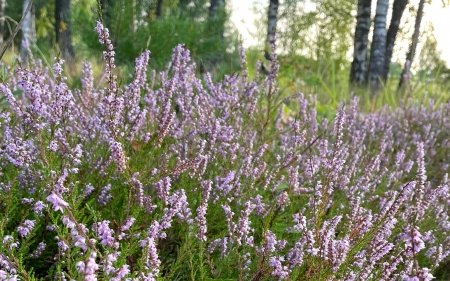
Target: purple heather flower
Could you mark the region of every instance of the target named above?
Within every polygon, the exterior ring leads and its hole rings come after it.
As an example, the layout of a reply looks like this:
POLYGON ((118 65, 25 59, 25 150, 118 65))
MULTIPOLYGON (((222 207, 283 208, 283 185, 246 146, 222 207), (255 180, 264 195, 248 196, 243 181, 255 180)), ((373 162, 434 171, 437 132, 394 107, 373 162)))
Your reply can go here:
POLYGON ((125 232, 129 230, 135 221, 136 219, 134 217, 130 217, 130 219, 129 217, 121 227, 121 231, 125 232))
POLYGON ((408 248, 410 248, 416 253, 420 251, 425 248, 425 244, 422 238, 423 238, 417 227, 415 227, 411 226, 404 229, 404 232, 397 236, 403 240, 408 248))
POLYGON ((91 252, 90 256, 87 261, 80 261, 76 263, 76 267, 78 271, 78 273, 82 274, 84 276, 84 280, 89 281, 95 281, 97 280, 95 272, 99 270, 99 266, 96 262, 96 257, 97 255, 95 251, 91 252))
POLYGON ((57 57, 55 57, 54 59, 55 61, 55 65, 54 63, 53 70, 54 72, 56 77, 60 77, 62 75, 62 71, 63 71, 62 65, 64 62, 65 61, 57 57))
POLYGON ((276 251, 276 246, 278 242, 274 233, 269 230, 268 229, 265 235, 265 242, 264 251, 267 252, 271 253, 276 251))
POLYGON ((53 192, 46 198, 53 206, 53 209, 56 211, 61 210, 59 211, 63 212, 63 209, 68 207, 70 205, 62 199, 59 195, 53 192))
POLYGON ((48 205, 43 202, 39 200, 40 201, 36 201, 32 208, 32 209, 37 216, 42 216, 42 212, 47 206, 48 205))
POLYGON ((35 225, 36 220, 25 220, 23 224, 17 228, 17 230, 20 235, 20 236, 24 237, 28 236, 28 235, 33 229, 35 225))
MULTIPOLYGON (((16 241, 15 242, 13 237, 9 235, 5 235, 3 239, 3 244, 7 246, 11 251, 13 248, 17 248, 19 247, 19 243, 16 241)), ((1 258, 1 254, 0 256, 1 258)))
POLYGON ((113 265, 114 262, 118 260, 117 259, 120 254, 120 252, 115 252, 111 254, 109 254, 107 255, 103 263, 104 271, 107 274, 105 275, 110 275, 115 271, 115 267, 113 265))
POLYGON ((288 206, 290 202, 289 197, 289 195, 286 191, 282 193, 278 196, 277 202, 277 206, 278 206, 282 209, 280 210, 284 210, 284 208, 288 206))
POLYGON ((56 231, 57 230, 57 226, 52 224, 53 225, 50 225, 46 226, 46 229, 50 231, 56 231))
POLYGON ((125 171, 127 163, 127 158, 124 151, 122 147, 122 144, 116 141, 112 140, 109 141, 111 156, 112 161, 116 163, 117 172, 122 173, 125 171))
POLYGON ((161 264, 161 262, 158 255, 156 245, 156 241, 151 237, 147 237, 147 238, 141 241, 141 247, 146 247, 147 249, 145 253, 144 254, 146 258, 145 265, 144 267, 147 271, 147 275, 143 275, 142 278, 144 280, 154 280, 156 281, 156 276, 158 276, 159 272, 159 268, 161 264))
POLYGON ((82 71, 82 76, 81 80, 82 84, 82 97, 85 98, 89 98, 93 94, 94 88, 93 73, 91 64, 88 62, 83 62, 82 71))
POLYGON ((290 249, 287 255, 287 259, 289 262, 291 270, 293 267, 300 266, 302 265, 304 256, 303 249, 304 251, 304 245, 301 241, 297 241, 294 247, 290 249))
POLYGON ((121 231, 118 236, 118 240, 122 240, 126 236, 125 232, 128 232, 131 227, 135 221, 136 219, 134 217, 130 217, 124 222, 120 229, 121 231))
POLYGON ((57 244, 61 251, 64 252, 68 250, 69 248, 69 246, 64 242, 66 241, 61 240, 60 242, 59 240, 57 244))
POLYGON ((269 261, 269 265, 273 267, 274 268, 271 274, 274 276, 278 276, 279 278, 279 280, 284 280, 289 278, 289 275, 290 271, 288 267, 282 265, 282 262, 284 262, 284 258, 282 257, 270 257, 269 261))
POLYGON ((198 208, 197 209, 197 215, 195 219, 195 221, 198 225, 199 231, 196 235, 196 238, 202 241, 206 241, 207 226, 206 215, 208 204, 202 202, 198 208))
POLYGON ((2 270, 0 270, 0 280, 3 281, 17 281, 19 280, 17 275, 15 274, 10 274, 6 271, 2 270))
POLYGON ((241 239, 237 239, 237 243, 239 246, 242 245, 246 245, 251 247, 255 246, 253 244, 253 238, 252 234, 253 230, 250 226, 251 222, 249 217, 255 208, 255 204, 254 204, 250 201, 246 201, 244 204, 244 208, 241 212, 241 216, 238 220, 238 222, 236 226, 236 235, 241 239))
POLYGON ((34 202, 34 199, 32 198, 22 198, 22 202, 21 203, 25 205, 30 204, 34 202))
POLYGON ((87 198, 95 189, 93 185, 89 183, 85 185, 84 196, 84 198, 87 198))
MULTIPOLYGON (((124 279, 130 272, 129 265, 125 264, 120 269, 116 271, 115 276, 110 279, 112 281, 120 281, 124 279)), ((126 280, 128 280, 127 278, 126 280)))
POLYGON ((234 234, 236 225, 233 221, 234 212, 232 212, 230 206, 226 205, 222 205, 222 209, 224 210, 228 226, 228 234, 230 237, 234 237, 234 234))
POLYGON ((111 193, 110 195, 111 184, 109 184, 102 188, 102 189, 97 201, 98 201, 99 204, 105 206, 109 201, 112 197, 111 193))
POLYGON ((417 146, 417 151, 418 155, 417 164, 418 165, 417 172, 417 184, 416 188, 420 198, 422 197, 424 192, 425 186, 424 186, 427 179, 426 173, 425 162, 425 156, 424 145, 421 141, 417 146))
POLYGON ((81 223, 77 223, 73 221, 68 217, 67 216, 63 216, 62 220, 64 224, 70 231, 73 246, 81 248, 83 251, 87 251, 88 247, 86 243, 86 238, 85 238, 89 230, 88 229, 85 225, 81 223))
POLYGON ((297 224, 287 229, 288 232, 298 232, 300 233, 306 230, 306 221, 307 221, 306 217, 297 213, 292 215, 293 220, 292 221, 297 224))
POLYGON ((118 248, 118 243, 116 243, 114 238, 113 236, 114 232, 113 230, 109 228, 109 221, 104 221, 97 223, 96 227, 97 235, 101 240, 100 242, 103 246, 107 246, 111 247, 118 248))
POLYGON ((30 256, 30 257, 34 258, 38 258, 43 252, 46 248, 46 246, 47 246, 45 242, 40 242, 38 246, 35 250, 30 256))

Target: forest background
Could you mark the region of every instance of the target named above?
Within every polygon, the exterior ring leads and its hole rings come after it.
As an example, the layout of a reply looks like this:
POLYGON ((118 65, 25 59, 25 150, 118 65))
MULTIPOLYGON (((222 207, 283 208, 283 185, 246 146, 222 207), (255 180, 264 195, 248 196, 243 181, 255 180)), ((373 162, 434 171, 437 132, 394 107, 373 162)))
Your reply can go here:
MULTIPOLYGON (((434 31, 431 21, 423 20, 429 6, 436 7, 436 2, 421 0, 413 2, 406 0, 361 0, 357 2, 349 0, 322 0, 304 1, 292 0, 248 1, 240 4, 235 1, 215 0, 100 0, 35 0, 5 58, 9 62, 19 58, 26 65, 31 54, 47 61, 56 56, 62 56, 68 63, 67 75, 72 86, 80 84, 81 62, 85 60, 101 61, 101 47, 92 28, 100 17, 111 32, 121 72, 126 73, 131 71, 135 59, 145 48, 151 51, 150 67, 160 70, 164 68, 176 44, 183 43, 191 52, 200 73, 212 72, 214 79, 220 79, 226 73, 234 73, 240 69, 237 47, 242 44, 247 45, 247 55, 252 72, 257 60, 261 60, 263 74, 268 65, 270 58, 270 48, 276 32, 276 45, 281 67, 278 80, 281 92, 287 95, 300 91, 306 94, 318 94, 319 111, 324 114, 336 107, 337 103, 354 95, 363 96, 362 101, 370 111, 386 104, 397 106, 408 96, 415 95, 425 98, 431 97, 438 102, 447 101, 450 82, 450 70, 442 55, 434 31), (246 7, 248 16, 242 21, 242 12, 246 7), (234 15, 240 12, 241 21, 234 15), (407 77, 408 86, 402 85, 407 77)), ((16 1, 0 0, 0 45, 9 38, 25 12, 30 0, 16 1)), ((101 67, 94 67, 95 76, 101 76, 101 67)), ((440 6, 445 7, 449 3, 439 2, 440 6)))

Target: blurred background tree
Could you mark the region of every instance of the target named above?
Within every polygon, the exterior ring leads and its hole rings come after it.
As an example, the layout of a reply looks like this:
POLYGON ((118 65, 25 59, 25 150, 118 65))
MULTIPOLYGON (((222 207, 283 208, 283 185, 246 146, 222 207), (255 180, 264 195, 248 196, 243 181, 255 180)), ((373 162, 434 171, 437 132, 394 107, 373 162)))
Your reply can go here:
MULTIPOLYGON (((405 61, 404 53, 420 54, 420 58, 411 57, 413 73, 420 73, 420 81, 427 85, 431 78, 442 86, 449 82, 448 67, 440 57, 432 27, 425 32, 419 21, 424 10, 423 0, 412 3, 407 0, 359 0, 357 4, 352 0, 253 0, 257 31, 253 34, 255 43, 247 52, 251 73, 256 60, 261 60, 263 73, 268 67, 271 45, 276 35, 277 53, 281 66, 279 77, 280 91, 285 94, 301 91, 307 94, 318 94, 320 102, 334 105, 343 98, 348 98, 351 91, 361 95, 368 93, 367 86, 371 83, 378 90, 391 93, 389 99, 396 96, 393 92, 398 84, 405 61), (418 49, 409 53, 404 43, 418 49), (383 13, 376 13, 374 8, 383 6, 383 13)), ((200 72, 211 71, 214 79, 219 79, 226 73, 232 73, 240 69, 237 47, 242 41, 236 28, 230 20, 230 0, 35 0, 31 20, 25 22, 11 49, 11 54, 21 53, 22 61, 26 61, 26 47, 42 58, 63 57, 68 63, 69 73, 76 81, 80 60, 100 60, 103 48, 93 30, 96 21, 101 19, 110 32, 115 47, 117 63, 122 71, 129 72, 134 64, 134 60, 145 48, 151 51, 150 67, 160 70, 164 68, 171 55, 174 46, 182 42, 191 52, 200 72), (21 42, 31 42, 21 47, 21 42)), ((27 0, 0 0, 0 39, 9 38, 13 29, 22 16, 27 0)))
POLYGON ((31 45, 35 44, 36 39, 35 16, 35 4, 30 1, 32 0, 24 0, 22 8, 22 17, 24 18, 22 26, 22 39, 20 43, 20 54, 21 62, 23 67, 27 67, 28 63, 28 55, 29 49, 31 45), (32 5, 30 10, 28 9, 28 5, 32 5))
MULTIPOLYGON (((132 1, 118 0, 104 0, 102 15, 107 26, 110 30, 111 36, 116 49, 116 58, 119 63, 132 65, 139 53, 146 49, 151 50, 151 57, 150 66, 159 69, 163 68, 171 55, 173 47, 180 43, 185 44, 200 67, 205 67, 209 70, 213 70, 213 66, 220 62, 229 62, 234 66, 237 61, 235 46, 239 44, 234 31, 225 32, 228 15, 225 9, 225 2, 217 1, 210 1, 217 6, 210 6, 209 1, 203 0, 186 1, 170 0, 159 1, 137 0, 132 1)), ((97 54, 103 48, 98 43, 97 35, 91 31, 97 20, 94 9, 87 13, 83 11, 74 9, 75 16, 77 23, 75 29, 80 38, 79 50, 85 53, 95 50, 97 54)), ((94 5, 82 5, 87 8, 94 5)))
MULTIPOLYGON (((15 39, 11 51, 15 53, 23 40, 33 43, 20 48, 23 60, 27 56, 26 48, 30 48, 33 52, 37 50, 47 57, 59 55, 69 62, 84 59, 89 59, 93 56, 101 60, 101 52, 104 48, 98 42, 97 34, 93 31, 96 21, 100 19, 100 14, 104 23, 110 30, 111 37, 115 46, 116 56, 119 65, 130 66, 134 64, 134 59, 145 49, 151 50, 151 68, 162 69, 170 58, 173 49, 177 44, 183 43, 191 52, 201 71, 211 71, 219 73, 236 70, 239 65, 237 50, 239 43, 237 30, 229 22, 229 12, 226 8, 225 0, 102 0, 93 0, 35 0, 33 11, 26 19, 19 34, 15 39)), ((5 29, 0 25, 0 34, 7 39, 23 14, 24 8, 30 0, 7 0, 4 9, 4 16, 0 23, 4 23, 5 29)), ((2 6, 0 1, 0 14, 2 6)))

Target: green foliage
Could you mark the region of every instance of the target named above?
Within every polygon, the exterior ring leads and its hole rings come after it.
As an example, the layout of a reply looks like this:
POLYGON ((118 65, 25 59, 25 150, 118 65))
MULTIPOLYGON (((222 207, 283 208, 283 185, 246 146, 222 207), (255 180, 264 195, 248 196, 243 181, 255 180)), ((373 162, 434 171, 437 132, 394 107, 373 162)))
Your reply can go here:
MULTIPOLYGON (((224 14, 218 18, 208 19, 207 8, 202 1, 187 9, 175 8, 177 1, 164 2, 165 8, 164 17, 160 20, 154 16, 155 5, 137 1, 135 9, 143 12, 140 17, 133 17, 133 9, 131 1, 114 1, 109 15, 114 21, 104 20, 111 23, 108 26, 117 55, 116 60, 121 63, 131 67, 137 55, 147 48, 151 51, 151 59, 150 64, 153 68, 161 70, 170 58, 173 47, 181 43, 187 47, 202 70, 213 70, 210 64, 211 61, 224 62, 223 66, 219 66, 218 73, 225 73, 220 68, 224 68, 229 71, 237 68, 237 54, 235 50, 237 45, 236 34, 229 31, 222 42, 221 38, 228 15, 224 14), (136 22, 133 28, 133 18, 136 22)), ((74 33, 80 35, 80 43, 77 48, 84 54, 90 53, 101 50, 102 46, 98 42, 96 35, 92 32, 90 27, 95 25, 96 17, 88 13, 75 9, 74 24, 74 33)), ((183 7, 181 2, 179 6, 183 7)))

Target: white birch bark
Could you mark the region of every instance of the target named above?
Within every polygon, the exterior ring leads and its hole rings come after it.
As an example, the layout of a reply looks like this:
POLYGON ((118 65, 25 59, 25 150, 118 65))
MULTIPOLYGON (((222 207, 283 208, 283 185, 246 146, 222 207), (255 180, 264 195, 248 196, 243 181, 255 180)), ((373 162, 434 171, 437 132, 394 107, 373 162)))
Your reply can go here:
POLYGON ((4 39, 4 30, 5 22, 4 15, 5 17, 6 0, 0 0, 0 46, 3 45, 4 39))
POLYGON ((374 25, 373 38, 371 48, 371 52, 369 66, 369 76, 370 80, 371 96, 372 96, 378 91, 380 84, 380 80, 383 76, 386 48, 386 40, 387 32, 386 28, 387 14, 389 4, 389 0, 378 0, 377 3, 376 13, 374 21, 374 25))
MULTIPOLYGON (((28 60, 29 50, 36 40, 35 22, 35 18, 34 11, 35 13, 34 2, 30 12, 25 15, 24 20, 22 26, 22 38, 20 46, 20 53, 21 63, 24 68, 28 65, 28 60)), ((23 13, 25 13, 28 6, 31 0, 23 0, 23 13)))
POLYGON ((276 27, 277 27, 278 14, 279 0, 270 0, 270 2, 268 12, 268 17, 267 34, 266 38, 265 55, 266 60, 270 60, 271 49, 271 45, 275 42, 276 27))
POLYGON ((409 75, 411 66, 414 58, 420 32, 420 28, 423 15, 424 6, 425 4, 425 0, 420 0, 415 22, 414 32, 412 38, 412 40, 409 51, 406 57, 406 60, 404 68, 402 74, 400 78, 399 87, 400 88, 402 87, 406 76, 409 75))

